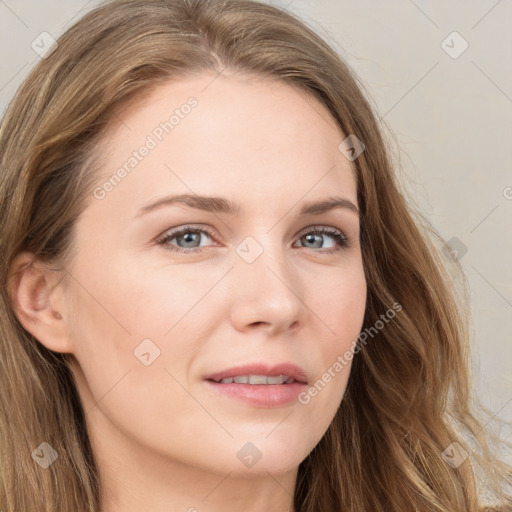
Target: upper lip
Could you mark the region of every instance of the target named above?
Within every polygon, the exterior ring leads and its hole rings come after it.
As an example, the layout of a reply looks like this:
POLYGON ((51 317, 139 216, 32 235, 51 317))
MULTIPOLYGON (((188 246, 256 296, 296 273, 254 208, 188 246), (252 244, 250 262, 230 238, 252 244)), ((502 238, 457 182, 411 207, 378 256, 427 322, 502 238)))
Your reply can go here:
POLYGON ((305 371, 298 366, 290 363, 282 363, 271 366, 265 363, 255 363, 242 366, 233 367, 211 374, 205 377, 205 380, 212 380, 219 381, 225 378, 246 375, 253 375, 276 376, 284 375, 292 378, 296 381, 302 383, 307 384, 307 376, 305 371))

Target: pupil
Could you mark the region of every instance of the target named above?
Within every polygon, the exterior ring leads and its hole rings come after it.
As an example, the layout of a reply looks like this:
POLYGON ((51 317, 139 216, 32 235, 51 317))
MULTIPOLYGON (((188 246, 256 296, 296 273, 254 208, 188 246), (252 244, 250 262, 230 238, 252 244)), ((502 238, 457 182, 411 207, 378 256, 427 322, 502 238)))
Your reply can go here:
MULTIPOLYGON (((309 241, 314 243, 316 235, 310 234, 305 236, 309 243, 309 241)), ((318 247, 318 244, 315 246, 318 247)))
POLYGON ((185 243, 194 242, 194 238, 197 238, 198 234, 196 233, 189 233, 183 236, 184 240, 185 238, 185 243))

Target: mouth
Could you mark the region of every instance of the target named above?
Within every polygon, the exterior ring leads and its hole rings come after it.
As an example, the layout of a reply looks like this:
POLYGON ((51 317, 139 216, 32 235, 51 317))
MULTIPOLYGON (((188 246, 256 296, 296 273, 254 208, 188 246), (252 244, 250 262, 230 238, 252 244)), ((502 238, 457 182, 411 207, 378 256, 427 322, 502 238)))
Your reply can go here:
POLYGON ((307 379, 306 372, 298 366, 290 363, 283 363, 275 365, 271 367, 263 363, 258 363, 247 365, 234 367, 209 375, 204 379, 218 383, 227 384, 235 383, 253 385, 276 385, 291 384, 295 382, 303 384, 307 384, 307 379))
POLYGON ((215 382, 225 384, 229 384, 233 383, 255 385, 275 385, 290 384, 297 381, 292 377, 285 375, 274 376, 258 375, 238 375, 236 376, 223 378, 219 380, 211 379, 207 379, 215 382))
POLYGON ((215 391, 228 398, 259 408, 271 408, 284 406, 297 401, 299 394, 307 388, 307 378, 305 372, 297 366, 286 363, 272 367, 261 364, 250 365, 228 369, 208 376, 205 380, 208 386, 215 391))

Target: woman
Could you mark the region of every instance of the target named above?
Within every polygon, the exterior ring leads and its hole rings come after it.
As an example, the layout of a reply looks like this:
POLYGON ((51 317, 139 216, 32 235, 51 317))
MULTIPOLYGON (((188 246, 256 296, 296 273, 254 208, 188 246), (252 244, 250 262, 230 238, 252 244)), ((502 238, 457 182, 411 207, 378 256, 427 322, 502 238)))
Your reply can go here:
POLYGON ((2 320, 1 509, 8 512, 45 510, 88 511, 182 510, 365 511, 486 511, 479 490, 483 481, 501 510, 511 510, 512 469, 493 455, 470 393, 466 320, 458 308, 435 244, 420 230, 396 182, 378 124, 352 71, 327 44, 288 12, 248 0, 208 1, 114 0, 95 9, 67 31, 23 83, 3 120, 0 140, 3 267, 2 320))

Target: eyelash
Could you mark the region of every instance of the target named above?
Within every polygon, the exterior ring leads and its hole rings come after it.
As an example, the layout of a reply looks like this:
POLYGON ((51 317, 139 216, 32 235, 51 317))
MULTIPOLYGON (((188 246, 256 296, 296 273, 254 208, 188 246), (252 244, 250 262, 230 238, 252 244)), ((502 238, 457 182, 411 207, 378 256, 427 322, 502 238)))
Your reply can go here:
MULTIPOLYGON (((186 233, 190 232, 203 234, 204 233, 214 240, 214 235, 209 229, 203 228, 198 228, 191 226, 185 226, 165 234, 157 239, 157 244, 164 246, 168 246, 164 249, 187 254, 201 252, 204 248, 198 248, 184 249, 176 246, 168 245, 168 242, 186 233)), ((318 226, 312 226, 309 231, 303 231, 299 238, 299 239, 311 233, 317 234, 328 235, 334 239, 339 244, 337 248, 317 251, 324 255, 328 255, 336 253, 351 246, 350 242, 346 235, 340 230, 333 228, 318 226)))

